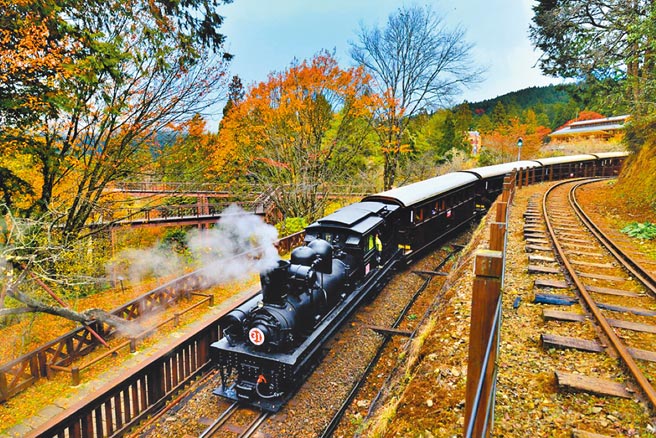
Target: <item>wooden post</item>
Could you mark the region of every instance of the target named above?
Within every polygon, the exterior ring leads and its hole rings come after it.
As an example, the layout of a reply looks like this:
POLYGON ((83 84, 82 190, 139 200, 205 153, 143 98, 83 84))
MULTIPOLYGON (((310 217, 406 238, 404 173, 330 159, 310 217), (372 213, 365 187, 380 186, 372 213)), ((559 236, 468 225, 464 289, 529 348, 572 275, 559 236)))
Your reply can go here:
POLYGON ((530 168, 527 167, 525 170, 525 181, 524 186, 528 186, 529 184, 529 178, 530 168))
POLYGON ((166 392, 164 388, 164 364, 159 364, 156 366, 154 366, 148 375, 148 385, 147 390, 148 398, 148 402, 151 406, 156 403, 164 396, 166 392))
POLYGON ((506 202, 498 202, 497 204, 497 208, 496 213, 495 222, 500 222, 505 223, 506 221, 507 209, 508 203, 506 202))
POLYGON ((519 172, 518 170, 517 184, 517 188, 520 188, 520 190, 522 186, 523 174, 523 167, 520 167, 519 172))
POLYGON ((509 182, 504 182, 503 187, 501 202, 504 202, 508 204, 511 193, 511 183, 509 182))
POLYGON ((497 340, 493 340, 479 402, 476 412, 472 412, 480 377, 484 366, 483 362, 490 336, 497 338, 499 327, 495 333, 490 333, 500 296, 503 265, 503 255, 501 251, 478 250, 475 257, 475 275, 473 286, 469 353, 466 388, 465 421, 465 432, 470 422, 474 420, 473 437, 490 437, 492 414, 494 407, 489 405, 492 388, 494 387, 495 364, 497 353, 497 340), (490 412, 489 418, 486 415, 489 406, 490 412))
POLYGON ((9 396, 7 383, 6 374, 3 370, 1 373, 0 371, 0 401, 5 401, 10 398, 9 396))
POLYGON ((490 250, 497 251, 503 251, 504 249, 506 226, 505 222, 494 222, 490 224, 490 241, 489 246, 490 250))
POLYGON ((71 370, 71 374, 72 386, 78 386, 80 383, 80 371, 79 367, 72 367, 71 370))

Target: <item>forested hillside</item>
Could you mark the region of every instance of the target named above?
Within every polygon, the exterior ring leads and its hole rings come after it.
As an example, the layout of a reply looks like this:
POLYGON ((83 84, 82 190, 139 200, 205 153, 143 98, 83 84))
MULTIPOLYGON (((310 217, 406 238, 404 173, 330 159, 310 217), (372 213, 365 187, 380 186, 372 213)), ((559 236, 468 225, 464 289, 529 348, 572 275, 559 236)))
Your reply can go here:
POLYGON ((489 113, 498 102, 508 106, 514 103, 522 110, 541 105, 555 104, 559 103, 568 104, 572 98, 571 94, 575 89, 574 85, 562 84, 564 85, 552 85, 540 87, 529 87, 521 90, 513 91, 498 97, 477 102, 470 103, 470 107, 473 111, 482 110, 489 113))
POLYGON ((572 114, 572 111, 578 110, 580 106, 586 107, 588 106, 584 101, 583 105, 577 105, 573 97, 577 89, 574 84, 552 85, 541 87, 531 87, 520 90, 514 91, 498 97, 478 102, 469 103, 470 110, 476 115, 491 114, 500 103, 508 113, 515 113, 531 109, 538 114, 546 114, 549 121, 549 127, 553 129, 561 125, 569 119, 564 118, 572 114))

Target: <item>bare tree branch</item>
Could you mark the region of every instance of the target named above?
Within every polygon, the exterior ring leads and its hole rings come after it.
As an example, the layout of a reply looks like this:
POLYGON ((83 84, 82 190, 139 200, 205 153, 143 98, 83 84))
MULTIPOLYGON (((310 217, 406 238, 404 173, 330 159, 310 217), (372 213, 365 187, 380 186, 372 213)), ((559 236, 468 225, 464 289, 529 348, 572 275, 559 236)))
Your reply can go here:
POLYGON ((478 82, 483 74, 483 69, 475 65, 470 58, 471 44, 466 43, 464 30, 458 27, 452 30, 447 29, 442 18, 431 9, 415 6, 401 8, 389 16, 385 29, 360 27, 359 43, 351 43, 351 57, 372 75, 377 93, 384 97, 386 103, 377 115, 378 134, 385 159, 384 184, 386 190, 394 184, 399 155, 402 151, 402 140, 409 118, 424 111, 430 111, 448 103, 462 88, 478 82))

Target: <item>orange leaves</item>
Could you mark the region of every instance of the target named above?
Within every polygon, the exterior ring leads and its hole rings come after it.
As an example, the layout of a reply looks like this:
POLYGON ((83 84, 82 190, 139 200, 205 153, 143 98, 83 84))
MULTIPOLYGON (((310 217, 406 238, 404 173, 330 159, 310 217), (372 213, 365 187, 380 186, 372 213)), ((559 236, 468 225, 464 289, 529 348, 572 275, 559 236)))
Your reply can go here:
POLYGON ((517 156, 517 141, 520 136, 523 140, 523 144, 521 152, 521 159, 536 158, 545 137, 550 133, 550 129, 543 126, 537 126, 521 122, 516 118, 511 120, 510 125, 506 126, 501 130, 498 129, 483 135, 483 148, 492 149, 499 153, 511 158, 517 156))
POLYGON ((230 153, 249 158, 249 162, 265 164, 279 170, 287 170, 292 174, 297 174, 301 164, 299 159, 303 157, 318 160, 322 157, 331 157, 330 152, 325 153, 343 142, 352 132, 350 128, 356 120, 370 118, 374 99, 365 91, 369 80, 361 68, 341 69, 330 54, 322 52, 310 60, 296 61, 285 71, 271 73, 267 81, 252 86, 242 101, 234 103, 222 121, 219 142, 224 149, 217 150, 213 157, 214 169, 221 167, 230 153))

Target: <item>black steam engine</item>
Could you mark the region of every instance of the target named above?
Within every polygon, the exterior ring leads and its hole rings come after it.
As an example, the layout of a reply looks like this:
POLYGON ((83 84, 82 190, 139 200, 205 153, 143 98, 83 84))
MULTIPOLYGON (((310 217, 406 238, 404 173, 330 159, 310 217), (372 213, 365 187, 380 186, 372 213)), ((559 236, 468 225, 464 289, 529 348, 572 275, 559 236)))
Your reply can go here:
POLYGON ((215 393, 271 411, 277 411, 318 362, 321 347, 363 300, 383 286, 393 266, 401 257, 401 252, 393 242, 392 223, 398 222, 397 206, 374 202, 363 202, 346 207, 308 227, 306 231, 306 244, 293 250, 289 261, 279 260, 274 268, 261 274, 262 292, 232 311, 219 321, 224 337, 212 345, 221 373, 223 384, 215 393))
POLYGON ((359 305, 382 288, 397 265, 410 263, 429 248, 449 238, 480 216, 501 190, 504 176, 515 168, 530 168, 537 182, 567 177, 601 175, 609 176, 616 173, 627 153, 604 153, 509 163, 452 173, 366 197, 363 201, 343 208, 306 228, 305 244, 292 252, 290 261, 281 260, 270 270, 261 274, 262 291, 232 311, 219 321, 224 337, 212 345, 212 351, 221 373, 222 385, 213 392, 219 395, 270 411, 278 411, 319 362, 322 347, 359 305))
POLYGON ((224 335, 231 346, 248 339, 258 351, 282 351, 296 345, 303 335, 303 329, 313 328, 317 323, 347 292, 348 276, 348 267, 339 259, 333 259, 333 247, 326 240, 317 239, 304 246, 295 249, 291 256, 291 262, 279 260, 278 265, 270 271, 261 274, 262 294, 261 300, 255 308, 249 309, 247 305, 235 309, 224 318, 224 335))

